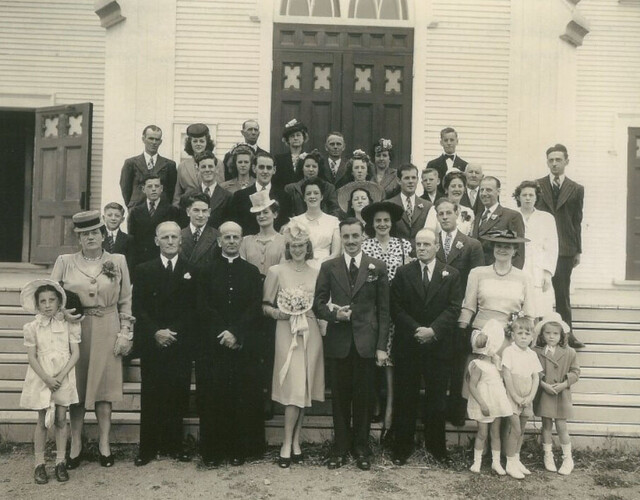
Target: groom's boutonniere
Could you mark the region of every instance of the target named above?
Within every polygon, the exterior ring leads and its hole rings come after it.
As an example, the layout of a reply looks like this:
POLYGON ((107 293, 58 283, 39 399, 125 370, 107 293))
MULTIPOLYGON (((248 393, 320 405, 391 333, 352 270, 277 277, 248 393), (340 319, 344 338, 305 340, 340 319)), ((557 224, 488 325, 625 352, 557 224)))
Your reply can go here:
POLYGON ((420 209, 424 208, 424 205, 422 203, 418 203, 417 207, 418 205, 418 209, 419 207, 420 209))
POLYGON ((377 280, 378 278, 378 272, 374 264, 370 263, 367 268, 367 276, 366 281, 368 282, 372 282, 377 280))
POLYGON ((498 218, 497 214, 493 214, 490 216, 491 220, 496 220, 498 218))
POLYGON ((464 244, 460 241, 459 240, 456 244, 456 248, 460 250, 461 249, 464 247, 464 244))
POLYGON ((191 276, 189 272, 188 272, 184 274, 183 279, 187 280, 191 279, 191 276))
POLYGON ((442 278, 446 278, 450 273, 448 271, 444 270, 442 272, 442 278))

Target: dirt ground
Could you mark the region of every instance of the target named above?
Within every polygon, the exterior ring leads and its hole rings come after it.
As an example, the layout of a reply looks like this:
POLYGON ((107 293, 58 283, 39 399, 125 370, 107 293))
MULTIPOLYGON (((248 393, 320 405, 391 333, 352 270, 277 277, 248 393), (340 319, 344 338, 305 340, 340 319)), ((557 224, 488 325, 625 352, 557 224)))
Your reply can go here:
POLYGON ((372 470, 368 472, 359 471, 353 462, 335 471, 330 471, 322 464, 327 445, 303 447, 306 457, 305 464, 282 470, 274 463, 278 450, 272 447, 266 458, 237 467, 224 466, 216 470, 204 469, 197 458, 190 463, 179 463, 167 458, 154 461, 139 469, 132 464, 137 448, 129 445, 114 446, 116 462, 113 468, 102 468, 96 460, 93 450, 89 449, 90 460, 82 462, 80 468, 70 472, 71 480, 66 483, 58 483, 53 475, 53 449, 47 452, 47 465, 50 481, 46 486, 33 483, 33 457, 30 445, 12 445, 5 443, 0 451, 0 498, 13 499, 99 498, 128 499, 218 498, 223 499, 383 499, 387 500, 444 498, 449 499, 543 499, 550 498, 615 500, 640 498, 640 454, 615 451, 584 451, 575 453, 576 469, 568 478, 547 472, 542 468, 540 453, 532 442, 522 454, 523 461, 532 471, 533 475, 523 481, 491 475, 487 460, 480 475, 469 473, 470 451, 461 449, 453 450, 454 468, 445 469, 431 461, 423 451, 416 452, 406 466, 394 467, 387 453, 377 450, 372 470))

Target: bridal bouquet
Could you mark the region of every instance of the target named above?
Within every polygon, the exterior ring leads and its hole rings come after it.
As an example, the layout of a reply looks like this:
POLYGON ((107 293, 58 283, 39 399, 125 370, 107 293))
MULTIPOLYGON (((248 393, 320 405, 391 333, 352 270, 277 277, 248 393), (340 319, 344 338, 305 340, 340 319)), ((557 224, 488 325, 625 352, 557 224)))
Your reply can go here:
POLYGON ((298 346, 297 336, 302 336, 304 346, 306 347, 307 338, 306 334, 309 330, 309 325, 306 317, 306 313, 311 310, 314 297, 313 292, 305 290, 301 286, 294 288, 284 288, 279 291, 277 299, 277 305, 280 311, 290 315, 289 320, 292 337, 286 360, 279 373, 279 381, 282 386, 290 365, 293 352, 298 346))

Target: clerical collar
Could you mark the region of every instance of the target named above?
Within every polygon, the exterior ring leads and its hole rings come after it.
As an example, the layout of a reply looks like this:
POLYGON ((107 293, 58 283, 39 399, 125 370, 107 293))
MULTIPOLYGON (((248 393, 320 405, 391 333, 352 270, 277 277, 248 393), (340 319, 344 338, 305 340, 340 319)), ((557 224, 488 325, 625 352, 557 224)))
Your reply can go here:
POLYGON ((347 266, 348 269, 350 265, 351 264, 352 258, 355 258, 356 267, 360 268, 362 256, 363 256, 363 252, 361 250, 356 256, 352 257, 345 252, 344 255, 345 262, 347 266))
POLYGON ((176 254, 173 258, 169 259, 165 256, 162 254, 160 254, 160 257, 165 268, 167 267, 169 261, 171 261, 172 265, 172 269, 175 269, 177 262, 178 258, 178 254, 176 254))
POLYGON ((227 260, 229 264, 233 263, 238 257, 239 259, 239 254, 237 254, 234 256, 229 256, 223 252, 221 252, 222 258, 227 260))

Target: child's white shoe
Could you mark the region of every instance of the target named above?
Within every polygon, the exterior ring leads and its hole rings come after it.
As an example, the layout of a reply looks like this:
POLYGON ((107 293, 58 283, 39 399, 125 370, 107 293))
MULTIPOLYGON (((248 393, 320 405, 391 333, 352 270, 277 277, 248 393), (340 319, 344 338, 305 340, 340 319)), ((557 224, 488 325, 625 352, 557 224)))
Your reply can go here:
POLYGON ((469 470, 474 473, 480 473, 481 471, 481 462, 478 462, 474 461, 474 462, 470 468, 469 470))
POLYGON ((516 479, 524 479, 524 475, 519 466, 517 461, 514 459, 509 459, 508 457, 506 467, 506 473, 510 476, 516 479))
POLYGON ((506 475, 506 472, 499 462, 494 460, 495 461, 492 461, 491 469, 499 475, 502 476, 506 475))
POLYGON ((555 463, 553 453, 545 453, 544 456, 544 465, 546 470, 552 472, 557 472, 556 464, 555 463))
POLYGON ((563 457, 563 461, 561 466, 559 470, 558 468, 558 473, 562 475, 568 475, 572 472, 574 468, 574 464, 573 460, 571 456, 563 457))
POLYGON ((518 457, 517 462, 517 464, 521 472, 525 475, 530 475, 531 473, 531 471, 525 466, 522 463, 518 457))

